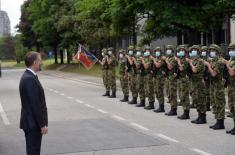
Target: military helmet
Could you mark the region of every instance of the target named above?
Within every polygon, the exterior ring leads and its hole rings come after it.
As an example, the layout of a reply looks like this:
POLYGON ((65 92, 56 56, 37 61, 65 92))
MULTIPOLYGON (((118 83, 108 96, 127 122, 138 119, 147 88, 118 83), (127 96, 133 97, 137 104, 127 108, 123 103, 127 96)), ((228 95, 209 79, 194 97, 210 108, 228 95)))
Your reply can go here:
POLYGON ((206 46, 202 46, 201 49, 201 51, 208 51, 208 47, 206 46))
POLYGON ((114 48, 113 47, 109 47, 108 50, 109 51, 114 51, 114 48))
POLYGON ((150 47, 151 46, 145 46, 145 50, 151 50, 150 47))
POLYGON ((180 45, 177 47, 177 51, 181 50, 179 49, 185 49, 183 50, 188 51, 188 47, 185 45, 180 45))
POLYGON ((158 47, 155 47, 154 51, 162 51, 162 48, 160 46, 156 46, 158 47))
POLYGON ((171 45, 167 45, 166 48, 167 49, 173 49, 171 50, 175 51, 175 46, 171 45))
POLYGON ((124 49, 120 49, 119 52, 119 53, 126 54, 126 51, 124 49))
POLYGON ((235 43, 230 43, 228 49, 235 49, 235 43))
POLYGON ((134 50, 134 46, 130 45, 128 48, 128 50, 134 50))
POLYGON ((199 52, 201 49, 199 45, 194 45, 190 47, 189 50, 190 51, 192 51, 192 49, 197 49, 199 52))
POLYGON ((216 50, 220 55, 222 51, 221 47, 215 44, 211 44, 209 48, 210 51, 211 49, 216 50))
POLYGON ((107 53, 107 49, 105 48, 103 48, 102 51, 102 53, 106 54, 107 53))
POLYGON ((136 51, 142 51, 142 48, 138 46, 136 47, 136 51))

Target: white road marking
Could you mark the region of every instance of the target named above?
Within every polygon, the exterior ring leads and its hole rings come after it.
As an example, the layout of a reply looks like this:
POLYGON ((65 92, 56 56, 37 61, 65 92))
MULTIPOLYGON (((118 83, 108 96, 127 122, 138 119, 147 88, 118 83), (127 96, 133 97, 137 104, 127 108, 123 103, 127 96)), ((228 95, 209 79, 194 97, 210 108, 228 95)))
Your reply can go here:
POLYGON ((81 103, 81 104, 84 103, 84 102, 78 99, 76 99, 76 102, 81 103))
POLYGON ((60 92, 55 90, 55 91, 53 92, 58 93, 60 92))
POLYGON ((95 107, 88 104, 86 104, 84 105, 90 108, 95 108, 95 107))
POLYGON ((195 148, 191 149, 191 150, 200 154, 201 155, 211 155, 211 154, 196 148, 195 148))
POLYGON ((144 127, 145 126, 140 125, 136 123, 131 123, 131 125, 136 127, 140 129, 145 131, 149 131, 149 129, 144 127))
POLYGON ((59 95, 63 96, 66 95, 62 93, 59 95))
POLYGON ((112 117, 118 120, 124 121, 125 119, 121 117, 116 115, 112 115, 112 117))
POLYGON ((68 96, 67 98, 69 99, 73 99, 73 97, 68 96))
POLYGON ((8 119, 6 114, 2 106, 1 101, 0 104, 0 114, 5 125, 10 125, 9 119, 8 119))
POLYGON ((97 109, 98 111, 104 114, 105 114, 109 113, 101 109, 97 109))
POLYGON ((179 143, 179 141, 165 135, 161 134, 157 134, 157 136, 161 138, 175 143, 179 143))

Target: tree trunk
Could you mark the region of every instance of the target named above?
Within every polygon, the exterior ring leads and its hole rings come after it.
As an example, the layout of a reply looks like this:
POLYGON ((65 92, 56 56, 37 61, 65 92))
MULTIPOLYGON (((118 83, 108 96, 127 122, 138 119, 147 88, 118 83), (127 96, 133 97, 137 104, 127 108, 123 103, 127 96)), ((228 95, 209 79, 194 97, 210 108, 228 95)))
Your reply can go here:
POLYGON ((60 54, 61 64, 64 64, 64 61, 63 50, 60 50, 60 54))
POLYGON ((58 59, 57 52, 57 46, 54 47, 54 52, 55 64, 58 64, 58 60, 57 57, 58 59))
POLYGON ((70 64, 71 56, 70 55, 70 51, 68 49, 67 54, 67 64, 70 64))

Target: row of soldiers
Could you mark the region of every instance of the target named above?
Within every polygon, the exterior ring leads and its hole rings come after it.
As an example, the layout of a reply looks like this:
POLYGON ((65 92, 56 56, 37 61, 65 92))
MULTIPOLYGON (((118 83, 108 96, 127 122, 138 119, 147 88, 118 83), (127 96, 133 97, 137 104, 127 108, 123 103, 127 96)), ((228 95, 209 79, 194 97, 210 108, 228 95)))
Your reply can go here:
POLYGON ((136 107, 143 107, 148 110, 154 109, 154 112, 158 113, 165 112, 164 101, 164 88, 165 88, 171 108, 166 114, 168 116, 177 116, 177 107, 179 104, 177 101, 177 87, 180 100, 180 105, 182 105, 184 112, 178 118, 182 120, 190 119, 190 101, 189 96, 191 96, 193 105, 195 106, 198 113, 198 117, 190 122, 197 124, 207 124, 206 115, 207 110, 210 110, 210 103, 217 123, 209 127, 215 130, 224 129, 225 109, 225 87, 228 87, 228 98, 229 106, 234 123, 234 128, 226 132, 229 134, 235 135, 235 44, 230 44, 228 48, 230 58, 228 61, 222 57, 222 48, 214 43, 208 47, 204 46, 194 45, 189 48, 185 45, 179 45, 177 48, 172 45, 167 45, 164 53, 161 47, 156 47, 153 51, 148 47, 143 48, 131 46, 129 47, 127 52, 121 48, 116 59, 113 48, 105 49, 102 50, 103 59, 99 62, 103 65, 103 80, 106 91, 104 95, 112 98, 116 98, 116 89, 115 68, 117 61, 119 65, 119 73, 121 86, 124 97, 120 102, 127 102, 130 104, 136 104, 136 107), (159 107, 155 109, 154 104, 157 98, 159 105, 159 107), (129 102, 129 92, 131 92, 132 100, 129 102), (140 101, 141 102, 137 103, 137 98, 139 97, 140 101), (148 99, 148 104, 146 103, 146 99, 148 99))

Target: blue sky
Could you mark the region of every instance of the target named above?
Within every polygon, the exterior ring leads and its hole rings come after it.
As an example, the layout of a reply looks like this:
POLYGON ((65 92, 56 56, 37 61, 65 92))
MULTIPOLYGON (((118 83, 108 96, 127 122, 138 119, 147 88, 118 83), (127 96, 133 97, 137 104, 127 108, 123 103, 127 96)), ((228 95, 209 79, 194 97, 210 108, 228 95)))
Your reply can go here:
POLYGON ((20 11, 20 7, 22 3, 23 5, 24 0, 1 0, 2 2, 2 6, 1 10, 5 11, 7 12, 11 22, 11 31, 14 35, 16 30, 14 27, 19 23, 20 13, 21 15, 20 11))

